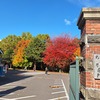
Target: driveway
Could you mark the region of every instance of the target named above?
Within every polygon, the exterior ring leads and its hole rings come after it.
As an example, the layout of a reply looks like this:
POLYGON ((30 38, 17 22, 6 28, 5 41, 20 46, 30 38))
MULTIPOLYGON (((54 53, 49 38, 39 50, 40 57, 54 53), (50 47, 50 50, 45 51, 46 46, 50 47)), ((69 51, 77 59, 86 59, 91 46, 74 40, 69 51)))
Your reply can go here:
POLYGON ((60 73, 49 72, 47 76, 45 73, 46 72, 41 71, 37 71, 33 72, 35 71, 14 70, 10 70, 6 76, 7 77, 0 77, 0 100, 69 100, 68 92, 69 88, 69 79, 68 74, 60 73))

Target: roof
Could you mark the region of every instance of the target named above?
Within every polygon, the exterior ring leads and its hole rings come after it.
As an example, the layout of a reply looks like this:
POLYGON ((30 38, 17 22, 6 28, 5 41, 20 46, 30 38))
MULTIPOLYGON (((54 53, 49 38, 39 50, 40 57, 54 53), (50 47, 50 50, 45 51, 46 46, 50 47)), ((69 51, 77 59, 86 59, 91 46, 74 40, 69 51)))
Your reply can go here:
POLYGON ((90 19, 100 19, 100 8, 82 8, 80 15, 78 19, 77 25, 80 30, 81 28, 84 24, 85 20, 90 19))

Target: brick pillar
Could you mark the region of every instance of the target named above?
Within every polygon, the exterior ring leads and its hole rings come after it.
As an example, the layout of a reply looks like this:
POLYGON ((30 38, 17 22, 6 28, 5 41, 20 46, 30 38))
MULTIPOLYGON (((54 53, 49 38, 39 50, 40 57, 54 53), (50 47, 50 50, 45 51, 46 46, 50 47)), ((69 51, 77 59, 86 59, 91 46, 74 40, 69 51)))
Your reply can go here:
POLYGON ((81 50, 81 56, 83 57, 82 64, 81 68, 79 69, 81 70, 80 75, 80 79, 81 91, 86 100, 100 100, 100 77, 99 73, 100 75, 100 71, 99 67, 100 69, 100 8, 83 8, 81 12, 80 17, 79 17, 77 25, 78 27, 81 31, 81 37, 80 41, 81 40, 80 44, 81 50), (96 59, 97 55, 99 58, 99 59, 96 59), (98 64, 98 65, 95 64, 99 63, 98 64))

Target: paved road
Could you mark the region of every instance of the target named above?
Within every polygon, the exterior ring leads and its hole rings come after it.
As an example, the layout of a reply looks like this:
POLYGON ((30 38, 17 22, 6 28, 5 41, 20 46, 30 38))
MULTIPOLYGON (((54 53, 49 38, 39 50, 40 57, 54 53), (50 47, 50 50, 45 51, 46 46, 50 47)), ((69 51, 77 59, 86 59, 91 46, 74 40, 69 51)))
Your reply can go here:
POLYGON ((69 100, 68 91, 69 81, 68 76, 67 74, 55 73, 50 73, 47 75, 45 75, 45 72, 40 72, 38 71, 34 72, 20 71, 14 70, 16 71, 9 71, 6 77, 1 77, 0 80, 0 100, 69 100))

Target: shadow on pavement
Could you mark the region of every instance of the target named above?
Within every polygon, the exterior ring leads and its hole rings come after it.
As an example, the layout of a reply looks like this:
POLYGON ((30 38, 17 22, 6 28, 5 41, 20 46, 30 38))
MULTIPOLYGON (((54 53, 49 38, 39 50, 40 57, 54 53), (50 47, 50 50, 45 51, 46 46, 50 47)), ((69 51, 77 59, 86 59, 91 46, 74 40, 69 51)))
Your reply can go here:
POLYGON ((0 77, 0 86, 3 85, 17 81, 22 80, 26 78, 32 77, 32 75, 24 76, 26 75, 19 75, 19 74, 27 72, 28 71, 15 70, 8 70, 8 72, 5 77, 0 77))
POLYGON ((15 87, 10 89, 4 90, 6 91, 1 91, 0 93, 0 97, 2 97, 11 93, 16 92, 14 91, 20 90, 26 88, 26 87, 21 86, 17 86, 15 87))

